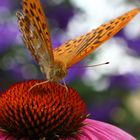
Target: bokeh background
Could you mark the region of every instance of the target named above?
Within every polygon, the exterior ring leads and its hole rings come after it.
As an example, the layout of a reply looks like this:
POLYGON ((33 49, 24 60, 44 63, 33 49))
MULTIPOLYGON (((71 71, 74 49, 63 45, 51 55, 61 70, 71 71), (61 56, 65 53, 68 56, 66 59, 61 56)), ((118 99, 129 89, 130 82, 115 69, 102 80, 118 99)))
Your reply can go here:
MULTIPOLYGON (((76 89, 85 101, 87 104, 88 111, 91 115, 90 118, 110 123, 115 125, 134 135, 138 139, 140 139, 140 15, 137 15, 129 24, 114 37, 105 43, 98 49, 78 64, 69 70, 69 74, 65 82, 76 89), (110 65, 107 65, 89 68, 78 68, 79 66, 86 65, 90 65, 102 63, 109 61, 110 65)), ((127 11, 136 7, 140 6, 140 1, 136 0, 118 0, 116 1, 102 0, 52 0, 41 0, 46 15, 48 19, 51 35, 53 47, 57 47, 62 43, 66 41, 89 31, 94 28, 96 28, 101 24, 113 18, 118 16, 127 11)), ((45 78, 40 71, 38 66, 31 56, 28 50, 24 46, 17 26, 17 22, 15 14, 17 10, 21 8, 21 0, 1 0, 0 3, 0 91, 2 92, 8 88, 13 83, 30 79, 43 79, 45 78)))

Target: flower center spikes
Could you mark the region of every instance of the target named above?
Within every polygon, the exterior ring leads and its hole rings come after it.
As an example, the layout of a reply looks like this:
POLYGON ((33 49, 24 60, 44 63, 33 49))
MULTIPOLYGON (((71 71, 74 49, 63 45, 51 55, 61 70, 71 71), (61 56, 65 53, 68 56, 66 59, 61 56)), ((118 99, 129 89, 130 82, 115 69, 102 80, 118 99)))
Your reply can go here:
POLYGON ((22 138, 23 137, 31 139, 38 139, 42 138, 49 139, 53 139, 69 137, 74 137, 75 134, 78 133, 79 128, 83 125, 82 123, 86 116, 86 109, 84 101, 80 97, 76 91, 68 87, 68 93, 65 87, 57 83, 50 82, 36 86, 30 91, 29 90, 33 85, 42 81, 37 80, 29 81, 18 83, 9 88, 0 98, 0 128, 4 129, 8 133, 18 138, 22 138))

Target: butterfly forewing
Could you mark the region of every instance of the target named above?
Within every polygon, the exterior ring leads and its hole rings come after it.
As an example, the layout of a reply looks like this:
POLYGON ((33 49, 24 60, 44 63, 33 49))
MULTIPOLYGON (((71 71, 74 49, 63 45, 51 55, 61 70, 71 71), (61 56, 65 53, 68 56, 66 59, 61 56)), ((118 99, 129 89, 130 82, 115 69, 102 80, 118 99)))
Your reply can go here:
POLYGON ((50 37, 48 29, 48 27, 45 16, 42 9, 40 2, 37 0, 23 0, 22 6, 22 10, 20 13, 18 10, 17 14, 19 27, 22 34, 22 37, 26 47, 29 49, 35 59, 41 67, 43 72, 45 71, 45 66, 46 68, 49 67, 54 61, 53 54, 50 37))
POLYGON ((129 22, 140 10, 139 8, 132 10, 115 19, 108 22, 100 26, 95 30, 93 30, 90 32, 75 39, 69 41, 54 50, 54 59, 62 60, 67 66, 67 68, 71 67, 72 65, 76 63, 82 59, 97 48, 98 47, 104 42, 113 36, 129 22))

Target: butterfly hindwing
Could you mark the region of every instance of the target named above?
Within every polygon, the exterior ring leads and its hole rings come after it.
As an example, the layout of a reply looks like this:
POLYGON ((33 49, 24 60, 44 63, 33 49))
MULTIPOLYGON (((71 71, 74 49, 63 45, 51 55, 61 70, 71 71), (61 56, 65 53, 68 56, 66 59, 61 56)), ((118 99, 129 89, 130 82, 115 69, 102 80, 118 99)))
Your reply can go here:
POLYGON ((139 8, 137 8, 126 13, 121 16, 117 17, 117 18, 110 21, 104 24, 103 24, 96 29, 86 34, 69 41, 54 50, 54 59, 62 60, 67 66, 67 68, 71 67, 74 64, 78 62, 101 45, 104 42, 113 36, 129 22, 140 10, 139 8))

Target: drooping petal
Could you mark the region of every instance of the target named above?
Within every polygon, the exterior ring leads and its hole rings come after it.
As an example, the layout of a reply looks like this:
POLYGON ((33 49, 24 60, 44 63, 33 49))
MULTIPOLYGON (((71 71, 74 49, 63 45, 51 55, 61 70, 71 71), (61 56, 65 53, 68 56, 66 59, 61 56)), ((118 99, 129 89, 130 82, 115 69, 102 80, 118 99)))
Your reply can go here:
POLYGON ((94 120, 88 119, 87 118, 84 122, 86 125, 81 128, 81 134, 77 137, 81 140, 136 140, 135 138, 121 129, 116 127, 116 126, 111 125, 106 123, 94 120))
POLYGON ((14 137, 9 135, 2 130, 0 128, 0 140, 16 140, 16 138, 14 138, 14 137))
MULTIPOLYGON (((9 134, 4 130, 0 129, 0 140, 17 140, 17 138, 9 134)), ((30 139, 24 138, 20 138, 20 140, 28 140, 30 139)))

